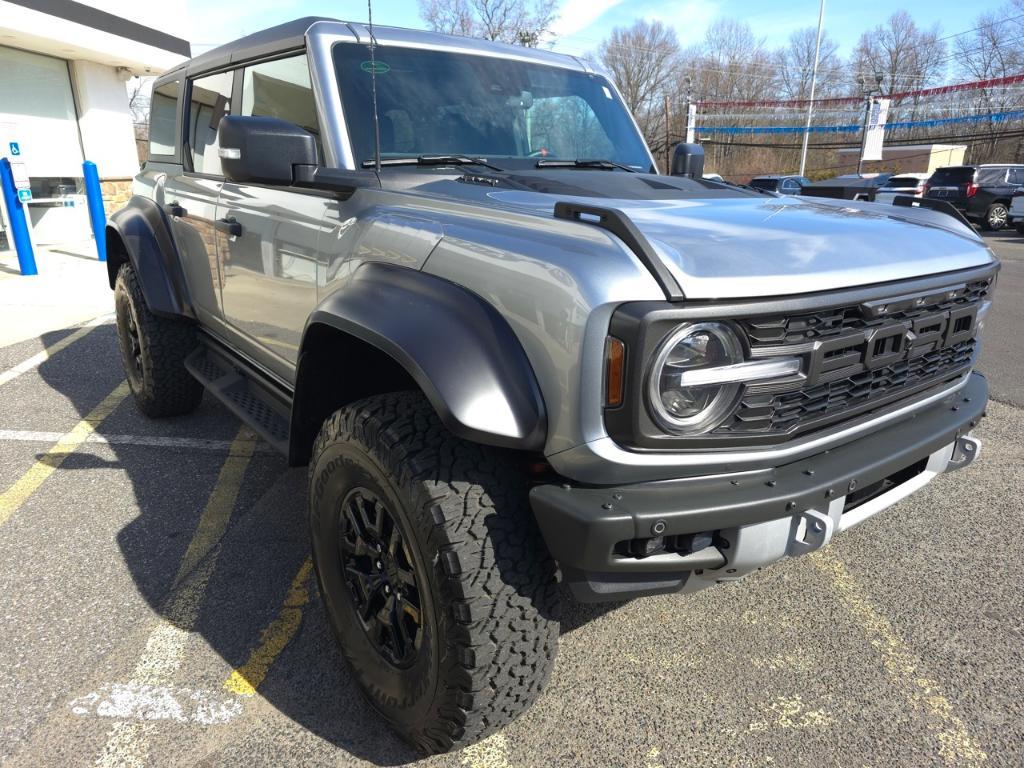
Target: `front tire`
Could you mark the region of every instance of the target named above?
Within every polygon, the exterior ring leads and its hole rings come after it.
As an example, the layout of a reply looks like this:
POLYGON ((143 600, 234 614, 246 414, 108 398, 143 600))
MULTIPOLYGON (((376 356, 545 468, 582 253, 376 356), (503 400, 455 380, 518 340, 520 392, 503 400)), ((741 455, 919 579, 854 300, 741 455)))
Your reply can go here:
POLYGON ((1003 203, 995 203, 989 207, 982 222, 983 228, 988 231, 999 231, 1005 227, 1008 219, 1008 209, 1003 203))
POLYGON ((310 517, 313 557, 328 618, 354 677, 368 701, 406 740, 425 752, 436 753, 477 741, 505 725, 530 706, 545 687, 555 660, 558 636, 556 570, 529 509, 526 482, 507 454, 457 439, 445 430, 431 406, 420 393, 395 393, 368 398, 341 409, 325 423, 315 443, 309 474, 310 517))
POLYGON ((184 360, 197 346, 196 328, 187 321, 156 316, 149 310, 132 265, 126 263, 120 267, 115 285, 116 326, 124 371, 137 406, 146 416, 159 417, 182 415, 193 411, 201 401, 203 388, 184 366, 184 360))

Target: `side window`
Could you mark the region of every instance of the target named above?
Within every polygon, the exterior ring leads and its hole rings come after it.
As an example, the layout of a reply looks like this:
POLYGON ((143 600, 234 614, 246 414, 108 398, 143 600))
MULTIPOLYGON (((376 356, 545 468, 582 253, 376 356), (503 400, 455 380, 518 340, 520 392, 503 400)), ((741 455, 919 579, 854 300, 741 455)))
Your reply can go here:
POLYGON ((981 186, 996 186, 1004 183, 1006 178, 1007 169, 1003 168, 993 168, 991 169, 982 169, 977 172, 976 177, 976 183, 981 186))
POLYGON ((788 179, 783 182, 783 190, 786 192, 794 192, 798 190, 799 186, 795 180, 788 179))
POLYGON ((188 144, 192 159, 192 168, 195 172, 216 175, 222 174, 218 153, 217 130, 220 120, 230 113, 230 102, 233 72, 225 72, 197 79, 192 82, 188 123, 188 144))
POLYGON ((1008 177, 1008 183, 1014 185, 1024 185, 1024 168, 1013 168, 1009 170, 1008 177))
POLYGON ((241 114, 245 116, 265 116, 276 117, 298 125, 313 134, 317 139, 318 148, 320 140, 316 106, 306 56, 301 55, 245 67, 243 81, 241 114))
POLYGON ((154 89, 151 100, 150 113, 149 144, 149 155, 159 155, 172 156, 176 154, 177 138, 177 105, 180 89, 180 81, 175 80, 165 83, 154 89))

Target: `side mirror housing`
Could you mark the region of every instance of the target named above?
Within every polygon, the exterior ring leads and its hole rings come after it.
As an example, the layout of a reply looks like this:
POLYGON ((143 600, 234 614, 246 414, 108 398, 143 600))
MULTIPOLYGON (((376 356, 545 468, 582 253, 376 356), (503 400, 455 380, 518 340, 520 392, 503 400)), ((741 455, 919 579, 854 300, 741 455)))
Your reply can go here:
POLYGON ((685 176, 698 179, 703 177, 704 159, 704 151, 701 145, 694 143, 680 143, 675 148, 673 155, 670 176, 685 176))
POLYGON ((260 116, 224 116, 218 126, 219 153, 222 169, 227 180, 237 183, 256 183, 282 185, 292 185, 295 179, 295 166, 315 166, 319 163, 315 137, 299 126, 279 118, 260 116))

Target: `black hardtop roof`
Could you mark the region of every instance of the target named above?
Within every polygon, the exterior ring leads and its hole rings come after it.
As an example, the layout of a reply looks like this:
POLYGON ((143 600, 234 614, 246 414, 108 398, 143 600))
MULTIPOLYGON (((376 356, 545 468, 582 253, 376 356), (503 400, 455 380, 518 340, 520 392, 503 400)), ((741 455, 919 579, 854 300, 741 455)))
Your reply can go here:
POLYGON ((336 19, 327 17, 303 17, 251 34, 210 50, 166 72, 159 78, 160 82, 185 75, 189 76, 202 72, 226 67, 234 63, 302 47, 305 43, 305 33, 314 23, 322 21, 343 23, 336 19))

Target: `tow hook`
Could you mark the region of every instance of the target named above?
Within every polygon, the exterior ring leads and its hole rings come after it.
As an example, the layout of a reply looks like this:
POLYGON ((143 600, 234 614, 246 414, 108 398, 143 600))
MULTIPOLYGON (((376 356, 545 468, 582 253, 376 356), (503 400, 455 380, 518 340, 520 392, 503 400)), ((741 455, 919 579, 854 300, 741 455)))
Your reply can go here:
POLYGON ((954 445, 953 450, 945 471, 954 471, 970 465, 977 458, 980 453, 982 445, 981 440, 971 435, 967 435, 957 439, 954 445))

